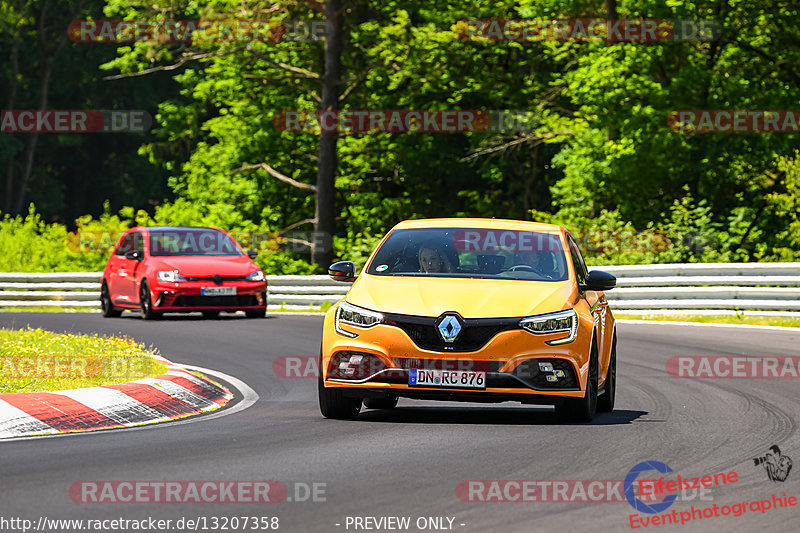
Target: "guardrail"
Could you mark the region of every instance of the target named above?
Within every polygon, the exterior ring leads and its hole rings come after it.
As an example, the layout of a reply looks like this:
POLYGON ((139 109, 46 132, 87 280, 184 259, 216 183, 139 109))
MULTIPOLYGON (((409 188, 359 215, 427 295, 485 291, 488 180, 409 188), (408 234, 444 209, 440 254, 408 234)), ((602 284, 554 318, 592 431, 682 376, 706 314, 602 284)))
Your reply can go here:
MULTIPOLYGON (((618 276, 617 288, 606 293, 614 310, 703 310, 788 312, 800 310, 800 263, 706 263, 699 264, 620 265, 596 267, 618 276)), ((101 273, 0 273, 0 306, 28 307, 33 306, 53 306, 87 308, 98 307, 101 273)), ((322 305, 335 303, 348 291, 350 284, 333 281, 323 275, 310 276, 268 276, 270 309, 319 309, 322 305)))

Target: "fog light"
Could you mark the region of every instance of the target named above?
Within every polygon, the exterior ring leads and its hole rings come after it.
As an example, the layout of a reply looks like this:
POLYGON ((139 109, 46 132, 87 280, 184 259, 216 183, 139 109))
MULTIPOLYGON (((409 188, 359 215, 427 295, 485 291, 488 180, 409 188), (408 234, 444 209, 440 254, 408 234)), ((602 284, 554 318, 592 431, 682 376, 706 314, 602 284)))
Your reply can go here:
POLYGON ((370 377, 387 368, 385 364, 380 358, 374 355, 358 352, 341 351, 335 354, 330 361, 327 374, 327 379, 345 379, 360 380, 370 377))
POLYGON ((165 297, 166 296, 176 294, 176 291, 160 291, 153 305, 155 307, 161 306, 165 297))
POLYGON ((553 367, 551 363, 547 363, 539 362, 538 364, 540 371, 545 372, 551 372, 553 371, 553 367))

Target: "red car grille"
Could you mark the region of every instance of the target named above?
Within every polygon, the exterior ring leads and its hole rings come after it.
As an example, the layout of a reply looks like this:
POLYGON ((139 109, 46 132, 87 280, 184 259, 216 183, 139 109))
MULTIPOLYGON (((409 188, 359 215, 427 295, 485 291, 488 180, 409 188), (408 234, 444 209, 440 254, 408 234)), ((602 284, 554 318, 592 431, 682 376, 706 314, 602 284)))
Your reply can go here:
POLYGON ((177 297, 172 305, 175 307, 236 307, 259 306, 256 296, 252 295, 205 296, 199 295, 182 295, 177 297))

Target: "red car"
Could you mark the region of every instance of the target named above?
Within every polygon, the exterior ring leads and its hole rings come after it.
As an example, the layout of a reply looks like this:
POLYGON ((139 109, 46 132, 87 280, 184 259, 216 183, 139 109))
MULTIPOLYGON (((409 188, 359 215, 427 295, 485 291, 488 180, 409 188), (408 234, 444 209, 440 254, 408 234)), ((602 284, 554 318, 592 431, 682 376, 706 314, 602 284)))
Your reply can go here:
POLYGON ((248 318, 264 318, 267 307, 267 284, 265 274, 252 260, 258 255, 253 251, 245 252, 233 238, 219 227, 134 227, 123 234, 104 268, 101 292, 101 308, 104 317, 119 317, 123 310, 139 309, 143 319, 157 319, 165 312, 202 312, 206 318, 217 317, 221 311, 233 312, 243 310, 248 318))

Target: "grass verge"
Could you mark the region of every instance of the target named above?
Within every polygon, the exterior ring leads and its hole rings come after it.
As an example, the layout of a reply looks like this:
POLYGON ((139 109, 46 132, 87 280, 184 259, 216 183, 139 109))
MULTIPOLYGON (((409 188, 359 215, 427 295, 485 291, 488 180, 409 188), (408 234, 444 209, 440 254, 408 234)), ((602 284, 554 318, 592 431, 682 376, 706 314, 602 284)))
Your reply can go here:
POLYGON ((104 337, 97 335, 59 334, 39 329, 16 330, 0 329, 0 393, 36 392, 51 391, 116 384, 164 374, 168 370, 166 366, 152 357, 157 351, 126 337, 104 337))
POLYGON ((627 314, 623 312, 614 312, 614 317, 619 319, 659 321, 688 322, 733 324, 740 325, 761 325, 791 327, 800 327, 800 318, 796 317, 780 317, 764 316, 734 315, 677 315, 673 314, 667 315, 647 314, 649 315, 627 314))

